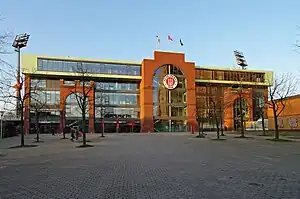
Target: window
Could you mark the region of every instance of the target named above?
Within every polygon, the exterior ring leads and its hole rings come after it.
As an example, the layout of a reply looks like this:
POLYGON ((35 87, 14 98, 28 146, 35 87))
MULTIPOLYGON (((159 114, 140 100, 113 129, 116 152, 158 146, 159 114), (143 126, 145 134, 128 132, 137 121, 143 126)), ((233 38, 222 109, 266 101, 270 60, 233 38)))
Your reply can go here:
POLYGON ((49 103, 51 100, 51 93, 47 92, 46 95, 46 99, 49 103))
POLYGON ((139 65, 135 65, 117 64, 112 63, 90 62, 81 62, 77 61, 59 60, 46 59, 38 58, 37 63, 37 70, 50 71, 69 72, 76 71, 78 67, 83 67, 83 69, 90 73, 114 74, 127 75, 132 75, 139 76, 140 74, 140 67, 139 65))
POLYGON ((37 65, 38 70, 42 70, 43 62, 41 59, 38 59, 38 67, 37 65))
POLYGON ((46 86, 46 80, 32 79, 31 82, 31 88, 45 88, 46 86))
POLYGON ((107 102, 108 105, 123 105, 128 104, 133 105, 137 105, 137 99, 138 95, 137 94, 119 93, 104 93, 96 92, 95 95, 95 101, 96 105, 99 104, 101 104, 101 99, 99 98, 105 98, 102 96, 106 96, 108 97, 107 102))
POLYGON ((187 101, 186 93, 184 93, 183 98, 183 102, 186 103, 187 101))
POLYGON ((127 85, 123 83, 120 84, 120 89, 123 90, 129 90, 125 87, 127 87, 127 85))
POLYGON ((75 83, 75 81, 72 81, 64 80, 64 84, 69 85, 74 85, 75 83))

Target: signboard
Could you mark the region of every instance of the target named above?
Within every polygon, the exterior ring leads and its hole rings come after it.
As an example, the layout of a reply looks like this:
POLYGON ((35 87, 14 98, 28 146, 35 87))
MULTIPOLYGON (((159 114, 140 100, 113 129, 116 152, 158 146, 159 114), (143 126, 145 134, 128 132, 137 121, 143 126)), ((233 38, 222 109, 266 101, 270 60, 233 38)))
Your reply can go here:
POLYGON ((175 89, 177 87, 178 83, 178 79, 176 78, 177 77, 171 74, 167 74, 163 79, 163 84, 166 88, 172 90, 170 89, 175 89))

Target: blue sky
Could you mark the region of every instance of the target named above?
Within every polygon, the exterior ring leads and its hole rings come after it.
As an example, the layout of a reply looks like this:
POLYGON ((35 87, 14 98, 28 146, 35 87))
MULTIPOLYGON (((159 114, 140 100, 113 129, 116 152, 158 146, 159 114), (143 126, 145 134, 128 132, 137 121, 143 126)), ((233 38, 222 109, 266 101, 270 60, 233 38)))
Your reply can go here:
MULTIPOLYGON (((83 1, 65 0, 51 0, 46 1, 30 0, 25 1, 15 0, 2 0, 0 11, 4 19, 0 24, 0 31, 6 30, 15 33, 28 32, 31 36, 28 47, 22 52, 56 56, 55 55, 118 60, 140 61, 144 58, 151 58, 156 45, 156 34, 160 35, 161 41, 160 50, 185 52, 187 61, 195 61, 196 65, 209 66, 232 67, 236 64, 231 51, 237 49, 243 51, 249 63, 249 69, 265 69, 279 72, 294 71, 298 69, 300 64, 300 54, 293 51, 293 45, 300 36, 296 37, 300 32, 300 17, 299 13, 300 1, 296 0, 277 1, 269 0, 250 0, 246 1, 236 0, 193 0, 189 1, 175 0, 112 0, 108 1, 100 0, 87 0, 83 1), (169 33, 176 40, 182 39, 185 45, 181 47, 178 42, 171 43, 166 40, 169 33)), ((15 55, 11 55, 4 58, 15 64, 15 55)))

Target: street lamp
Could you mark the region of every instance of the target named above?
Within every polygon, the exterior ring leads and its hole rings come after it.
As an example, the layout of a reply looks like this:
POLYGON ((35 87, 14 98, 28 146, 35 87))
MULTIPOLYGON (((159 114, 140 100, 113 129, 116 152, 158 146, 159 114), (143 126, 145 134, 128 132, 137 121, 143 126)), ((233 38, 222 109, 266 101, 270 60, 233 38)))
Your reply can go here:
POLYGON ((22 86, 20 82, 20 75, 21 71, 20 67, 21 63, 21 49, 27 46, 27 43, 29 39, 30 34, 29 36, 27 33, 22 34, 16 35, 16 36, 12 45, 15 49, 15 50, 18 54, 17 71, 17 116, 19 116, 20 102, 20 91, 22 88, 22 86))
POLYGON ((0 116, 1 124, 0 125, 1 131, 0 134, 2 140, 3 138, 3 118, 5 111, 4 110, 0 110, 0 116))
POLYGON ((240 51, 235 50, 234 52, 233 50, 234 55, 236 59, 237 65, 241 66, 241 67, 244 71, 248 65, 246 60, 242 52, 240 51))

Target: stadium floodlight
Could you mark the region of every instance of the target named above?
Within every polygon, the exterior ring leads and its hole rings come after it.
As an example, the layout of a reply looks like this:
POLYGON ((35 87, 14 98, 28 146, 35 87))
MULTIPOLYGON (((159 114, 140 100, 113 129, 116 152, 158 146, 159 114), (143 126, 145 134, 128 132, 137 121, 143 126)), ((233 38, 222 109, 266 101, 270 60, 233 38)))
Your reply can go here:
POLYGON ((234 56, 235 56, 237 65, 241 66, 241 67, 244 71, 248 65, 246 60, 242 52, 235 50, 234 52, 233 50, 234 56))
POLYGON ((12 45, 15 49, 17 51, 27 46, 27 43, 29 39, 30 34, 29 36, 27 33, 23 33, 25 34, 20 34, 16 36, 12 45))
POLYGON ((15 50, 18 54, 17 71, 17 106, 17 116, 21 115, 19 114, 21 113, 19 112, 23 110, 20 110, 20 98, 21 82, 20 78, 21 68, 20 70, 21 64, 21 49, 27 46, 27 45, 29 38, 30 35, 26 33, 22 34, 17 34, 12 45, 15 49, 15 50))

